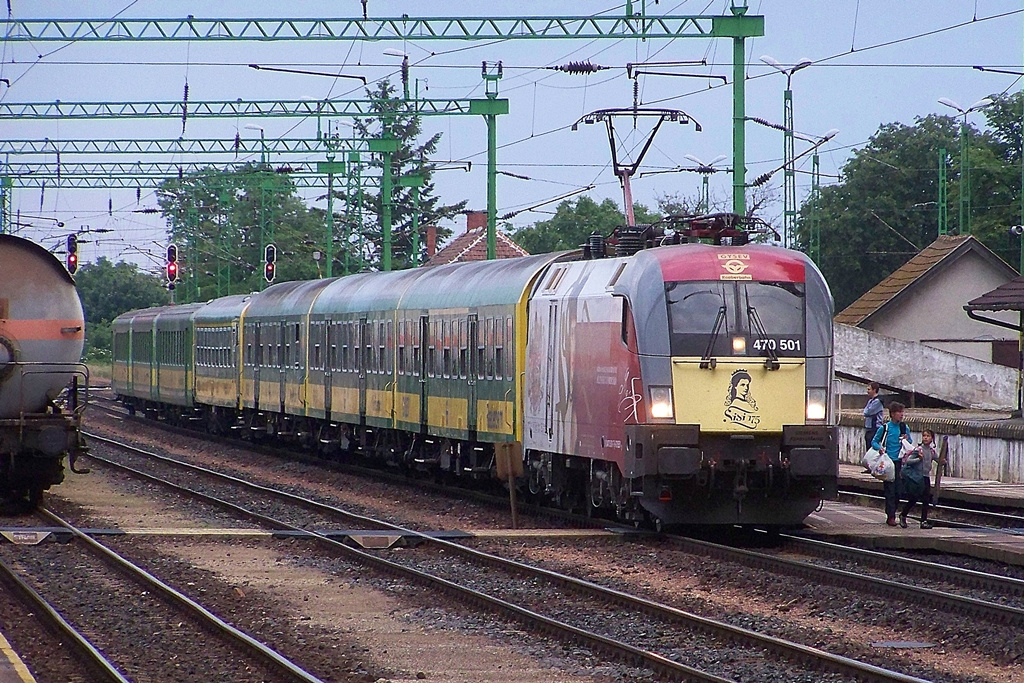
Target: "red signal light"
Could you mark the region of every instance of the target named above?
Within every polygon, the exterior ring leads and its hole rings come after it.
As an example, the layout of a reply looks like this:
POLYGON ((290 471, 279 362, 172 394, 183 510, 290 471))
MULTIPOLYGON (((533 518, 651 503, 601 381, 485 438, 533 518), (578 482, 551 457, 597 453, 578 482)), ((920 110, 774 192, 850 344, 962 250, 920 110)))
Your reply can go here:
POLYGON ((264 275, 265 279, 268 283, 272 283, 275 277, 276 273, 276 264, 272 262, 265 263, 265 270, 264 275))
POLYGON ((166 275, 168 282, 173 283, 178 279, 178 266, 177 262, 169 262, 166 267, 166 275))
POLYGON ((67 269, 70 274, 75 274, 77 270, 78 265, 78 261, 77 254, 68 254, 67 259, 67 269))

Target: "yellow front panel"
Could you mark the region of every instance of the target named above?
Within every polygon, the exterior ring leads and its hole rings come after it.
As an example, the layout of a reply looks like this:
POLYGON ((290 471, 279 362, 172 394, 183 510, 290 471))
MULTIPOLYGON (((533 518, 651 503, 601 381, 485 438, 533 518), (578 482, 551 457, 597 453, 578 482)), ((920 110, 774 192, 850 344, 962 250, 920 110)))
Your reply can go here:
POLYGON ((360 412, 359 401, 359 392, 358 388, 352 387, 342 387, 334 386, 332 389, 332 404, 331 408, 332 416, 343 414, 358 416, 360 412))
POLYGON ((477 431, 490 433, 511 434, 513 430, 513 403, 508 401, 477 400, 477 431))
POLYGON ((196 401, 213 405, 231 407, 235 407, 237 403, 236 388, 235 380, 200 376, 196 380, 196 401))
POLYGON ((428 416, 428 426, 433 427, 466 430, 468 421, 468 400, 464 398, 447 398, 430 396, 427 404, 428 416))
POLYGON ((420 401, 420 395, 416 393, 407 393, 403 392, 398 394, 396 410, 396 419, 405 422, 418 423, 420 419, 421 404, 420 401))
POLYGON ((128 384, 128 367, 126 363, 120 362, 113 363, 112 374, 112 382, 119 387, 123 388, 128 384))
POLYGON ((765 369, 763 359, 749 358, 718 358, 716 368, 700 369, 700 358, 673 358, 673 390, 676 422, 682 424, 700 424, 703 432, 781 432, 783 424, 804 424, 805 374, 803 359, 779 359, 779 370, 765 369))
POLYGON ((375 417, 379 418, 392 419, 393 411, 393 394, 391 390, 381 390, 367 389, 367 396, 366 413, 367 417, 375 417))

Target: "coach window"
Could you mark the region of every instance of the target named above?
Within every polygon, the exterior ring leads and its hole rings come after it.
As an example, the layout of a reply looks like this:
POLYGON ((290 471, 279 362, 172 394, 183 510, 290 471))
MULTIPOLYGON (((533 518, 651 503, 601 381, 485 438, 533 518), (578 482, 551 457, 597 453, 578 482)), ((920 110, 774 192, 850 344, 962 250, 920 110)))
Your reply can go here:
POLYGON ((494 365, 495 339, 496 322, 494 318, 487 318, 485 323, 486 331, 486 345, 484 361, 486 379, 490 380, 494 378, 494 365))
POLYGON ((504 341, 504 317, 495 318, 495 350, 494 373, 495 379, 501 380, 503 376, 505 356, 504 341))
POLYGON ((394 338, 393 321, 388 320, 386 324, 386 358, 385 369, 388 374, 392 374, 394 371, 394 359, 395 347, 394 338))
POLYGON ((378 323, 378 346, 377 369, 379 373, 383 374, 386 366, 387 340, 385 322, 382 321, 378 323))
POLYGON ((451 368, 451 322, 447 321, 443 321, 442 325, 443 331, 443 346, 442 365, 441 372, 443 377, 448 378, 452 375, 451 368))
POLYGON ((458 363, 459 377, 465 380, 467 376, 468 360, 467 331, 467 320, 459 320, 459 352, 458 363))
POLYGON ((476 365, 477 379, 481 380, 485 379, 486 365, 485 361, 486 357, 486 348, 488 331, 488 320, 485 320, 482 332, 478 332, 478 336, 476 352, 476 365))
POLYGON ((413 346, 412 363, 412 375, 417 378, 420 372, 422 352, 421 351, 421 325, 413 321, 409 321, 412 328, 412 342, 413 346))
POLYGON ((508 379, 515 379, 514 367, 515 353, 515 347, 513 339, 513 318, 511 315, 506 321, 505 348, 506 366, 505 377, 508 379))
POLYGON ((406 324, 406 320, 403 319, 398 321, 397 333, 398 335, 398 349, 397 353, 398 361, 398 375, 405 375, 406 361, 405 355, 406 349, 406 340, 405 336, 406 324))
POLYGON ((437 336, 437 321, 431 321, 427 326, 428 338, 423 341, 427 348, 426 367, 428 377, 435 377, 435 363, 437 336))

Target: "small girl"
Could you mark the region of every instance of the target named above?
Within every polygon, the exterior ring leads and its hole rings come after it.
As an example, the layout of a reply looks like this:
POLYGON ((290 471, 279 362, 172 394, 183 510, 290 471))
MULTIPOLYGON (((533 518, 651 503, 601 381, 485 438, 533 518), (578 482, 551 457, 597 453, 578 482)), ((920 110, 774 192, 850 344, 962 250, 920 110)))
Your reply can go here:
POLYGON ((916 503, 920 502, 922 507, 921 524, 921 529, 929 529, 933 527, 932 523, 927 519, 930 496, 930 479, 932 462, 938 459, 934 446, 934 431, 925 429, 922 434, 922 443, 904 456, 902 470, 907 501, 899 518, 899 526, 907 529, 907 515, 916 503))

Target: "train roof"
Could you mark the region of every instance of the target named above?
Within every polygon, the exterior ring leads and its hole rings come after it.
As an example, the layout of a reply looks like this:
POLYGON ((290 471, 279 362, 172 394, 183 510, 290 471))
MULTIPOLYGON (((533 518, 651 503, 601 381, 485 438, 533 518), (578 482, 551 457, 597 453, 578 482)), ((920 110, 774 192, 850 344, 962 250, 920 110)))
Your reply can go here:
POLYGON ((415 288, 411 288, 402 299, 401 304, 403 308, 417 309, 458 308, 515 303, 519 301, 538 273, 564 254, 555 253, 529 256, 519 258, 455 263, 423 269, 423 276, 417 280, 415 288))
POLYGON ((312 315, 322 315, 391 310, 397 308, 403 294, 422 277, 426 269, 410 269, 398 271, 356 274, 340 278, 320 294, 312 310, 312 315))
POLYGON ((206 305, 205 303, 188 303, 132 310, 121 314, 112 321, 112 326, 119 327, 130 324, 141 323, 147 320, 151 321, 158 317, 165 319, 182 318, 187 319, 191 318, 194 312, 206 305))
POLYGON ((232 322, 243 313, 251 300, 252 294, 242 294, 222 297, 212 300, 195 312, 194 319, 196 323, 225 322, 232 322))
POLYGON ((295 281, 284 282, 273 286, 261 292, 253 294, 245 314, 247 318, 280 318, 307 314, 321 291, 330 286, 336 280, 332 279, 321 279, 317 280, 295 281))

